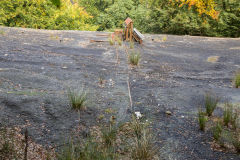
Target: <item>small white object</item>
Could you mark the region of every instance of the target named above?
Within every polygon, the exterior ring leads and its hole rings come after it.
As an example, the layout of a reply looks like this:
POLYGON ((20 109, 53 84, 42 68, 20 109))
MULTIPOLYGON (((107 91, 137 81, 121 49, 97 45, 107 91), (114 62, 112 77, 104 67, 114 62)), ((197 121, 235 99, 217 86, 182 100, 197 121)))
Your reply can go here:
POLYGON ((140 112, 135 112, 136 118, 139 119, 143 116, 142 115, 140 112))
POLYGON ((184 118, 183 114, 181 117, 182 118, 184 118))
POLYGON ((44 67, 41 67, 42 70, 44 70, 44 67))
POLYGON ((8 56, 8 54, 4 54, 4 56, 8 56))

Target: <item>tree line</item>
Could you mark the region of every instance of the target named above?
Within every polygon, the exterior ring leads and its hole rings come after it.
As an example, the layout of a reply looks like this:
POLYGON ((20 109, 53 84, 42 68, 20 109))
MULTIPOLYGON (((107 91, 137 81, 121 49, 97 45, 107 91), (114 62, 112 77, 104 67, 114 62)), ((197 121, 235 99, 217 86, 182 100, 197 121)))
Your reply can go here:
POLYGON ((111 30, 122 27, 124 21, 128 16, 134 20, 134 26, 143 33, 162 33, 184 35, 214 36, 225 37, 240 37, 240 4, 239 0, 40 0, 36 1, 28 0, 0 0, 0 25, 26 27, 34 28, 53 29, 96 30, 100 31, 111 30))

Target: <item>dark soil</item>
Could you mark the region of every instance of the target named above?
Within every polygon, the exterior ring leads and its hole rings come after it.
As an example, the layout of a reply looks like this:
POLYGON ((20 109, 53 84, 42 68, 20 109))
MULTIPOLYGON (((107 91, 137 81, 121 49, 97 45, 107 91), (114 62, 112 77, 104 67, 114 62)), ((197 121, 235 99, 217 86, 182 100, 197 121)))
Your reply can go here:
MULTIPOLYGON (((165 35, 147 35, 143 45, 136 45, 134 49, 141 52, 141 61, 139 67, 133 67, 128 64, 126 52, 133 52, 125 41, 122 46, 109 46, 108 37, 98 36, 109 33, 73 31, 51 31, 15 28, 0 27, 1 32, 0 39, 0 124, 9 126, 17 125, 23 128, 28 128, 32 139, 38 143, 46 145, 59 145, 63 143, 63 139, 69 135, 79 124, 79 118, 78 113, 70 108, 67 95, 68 88, 87 91, 89 99, 87 110, 81 113, 81 124, 87 127, 96 125, 97 118, 106 109, 111 108, 116 111, 116 115, 118 122, 128 121, 132 112, 139 111, 151 122, 159 150, 159 154, 162 159, 207 159, 211 160, 220 159, 240 159, 239 155, 233 153, 214 151, 209 143, 213 141, 210 131, 204 132, 199 131, 197 116, 198 107, 202 105, 204 92, 209 91, 216 93, 221 99, 221 103, 228 101, 235 103, 240 103, 240 90, 232 87, 232 81, 235 70, 240 69, 240 39, 181 36, 173 36, 167 35, 167 40, 163 41, 165 35), (129 78, 133 105, 132 109, 129 100, 128 87, 127 82, 129 78), (212 56, 218 56, 218 61, 208 63, 207 59, 212 56), (90 40, 104 40, 107 42, 97 43, 90 43, 90 40), (167 115, 165 111, 170 111, 173 115, 167 115), (100 84, 99 78, 103 79, 103 84, 100 84)), ((214 114, 220 114, 221 108, 218 108, 214 114)))

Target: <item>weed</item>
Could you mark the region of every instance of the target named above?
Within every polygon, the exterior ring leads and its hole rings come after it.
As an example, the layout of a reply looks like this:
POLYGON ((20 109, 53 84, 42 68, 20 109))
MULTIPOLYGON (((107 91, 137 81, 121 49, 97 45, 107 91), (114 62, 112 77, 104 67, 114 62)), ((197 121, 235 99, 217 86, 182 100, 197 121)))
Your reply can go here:
POLYGON ((217 99, 216 95, 213 94, 209 92, 205 94, 205 104, 206 112, 208 116, 212 116, 212 114, 217 106, 218 101, 218 97, 217 99))
POLYGON ((134 65, 138 65, 140 60, 140 53, 132 52, 131 54, 130 52, 129 58, 130 64, 134 65))
POLYGON ((216 141, 218 141, 220 139, 221 135, 223 128, 222 130, 222 125, 218 122, 214 128, 213 129, 213 136, 216 141))
POLYGON ((83 110, 86 109, 87 96, 85 95, 88 95, 84 92, 79 92, 71 91, 69 88, 68 95, 68 99, 69 97, 70 104, 72 108, 79 111, 79 110, 83 110))
POLYGON ((148 129, 144 129, 142 133, 142 135, 140 139, 138 138, 136 138, 135 143, 133 148, 132 153, 131 155, 132 159, 137 160, 150 160, 154 159, 157 153, 156 150, 155 146, 153 144, 153 140, 151 134, 146 130, 148 129))
POLYGON ((234 84, 236 88, 239 88, 240 86, 240 71, 238 71, 235 75, 234 80, 234 84))
POLYGON ((204 112, 200 109, 199 108, 198 114, 198 118, 200 130, 205 131, 205 128, 207 120, 206 113, 204 112))
POLYGON ((132 41, 130 41, 130 49, 134 49, 134 42, 132 41))

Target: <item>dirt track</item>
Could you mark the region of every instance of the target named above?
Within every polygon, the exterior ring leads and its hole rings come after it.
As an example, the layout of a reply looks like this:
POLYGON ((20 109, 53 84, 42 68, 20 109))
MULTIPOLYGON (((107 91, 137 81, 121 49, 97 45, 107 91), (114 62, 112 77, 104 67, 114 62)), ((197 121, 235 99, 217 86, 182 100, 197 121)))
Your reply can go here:
MULTIPOLYGON (((98 43, 90 43, 90 40, 109 39, 98 35, 107 33, 71 31, 52 31, 12 28, 0 27, 2 34, 0 34, 0 123, 8 125, 20 125, 24 127, 28 127, 32 138, 38 143, 52 145, 61 143, 63 137, 69 134, 78 124, 78 114, 70 109, 68 103, 67 88, 84 89, 89 93, 90 100, 88 110, 81 115, 81 122, 85 127, 94 125, 99 114, 107 108, 111 108, 117 111, 118 122, 127 120, 133 111, 140 111, 145 117, 151 121, 155 133, 160 155, 164 159, 227 159, 240 159, 239 155, 231 153, 225 153, 211 150, 209 144, 212 140, 210 132, 204 133, 199 131, 196 117, 198 108, 201 104, 205 91, 212 91, 221 97, 222 102, 227 101, 234 103, 240 103, 240 90, 232 87, 232 78, 235 71, 240 68, 240 39, 210 38, 205 37, 175 36, 168 35, 167 40, 163 41, 165 35, 147 35, 143 46, 136 45, 134 49, 141 52, 141 60, 139 68, 132 68, 128 64, 126 52, 131 52, 126 42, 121 46, 110 46, 108 42, 98 43), (130 108, 127 81, 129 79, 133 103, 133 108, 130 108), (218 56, 216 62, 208 62, 207 59, 212 56, 218 56), (104 85, 100 87, 99 78, 104 78, 104 85), (166 116, 165 111, 172 111, 172 116, 166 116)), ((215 115, 222 109, 218 108, 215 115)))

